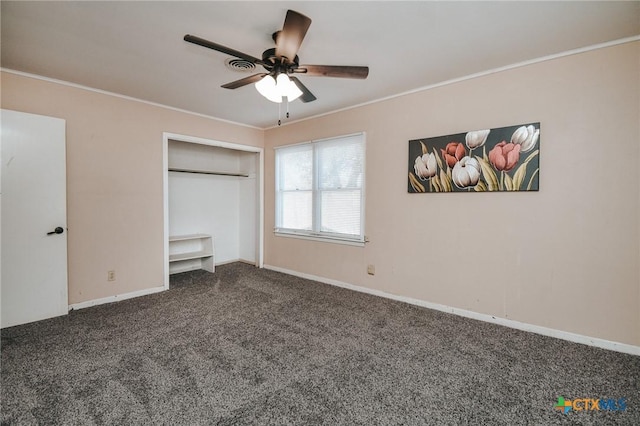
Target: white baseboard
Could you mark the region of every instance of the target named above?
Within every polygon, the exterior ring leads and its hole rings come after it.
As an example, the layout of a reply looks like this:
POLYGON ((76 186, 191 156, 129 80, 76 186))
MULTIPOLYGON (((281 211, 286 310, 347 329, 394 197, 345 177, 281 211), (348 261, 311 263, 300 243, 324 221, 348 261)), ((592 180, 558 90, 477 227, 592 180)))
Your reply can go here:
POLYGON ((90 307, 104 304, 111 303, 133 298, 156 293, 166 290, 164 286, 140 290, 128 293, 101 298, 78 303, 69 305, 69 310, 76 310, 90 307))
MULTIPOLYGON (((70 310, 76 310, 90 307, 124 300, 160 292, 168 289, 163 286, 161 286, 118 295, 111 296, 68 305, 70 310)), ((215 264, 217 266, 231 263, 240 262, 246 263, 255 266, 257 262, 243 259, 234 259, 225 261, 219 262, 215 264)), ((189 267, 182 269, 178 268, 178 269, 170 272, 170 274, 185 272, 202 269, 200 266, 194 267, 189 267)))
POLYGON ((275 271, 351 290, 407 303, 468 318, 496 324, 520 330, 596 347, 628 354, 640 356, 640 346, 636 346, 578 334, 521 322, 439 304, 403 296, 395 295, 378 290, 358 286, 335 280, 265 264, 263 268, 275 271))

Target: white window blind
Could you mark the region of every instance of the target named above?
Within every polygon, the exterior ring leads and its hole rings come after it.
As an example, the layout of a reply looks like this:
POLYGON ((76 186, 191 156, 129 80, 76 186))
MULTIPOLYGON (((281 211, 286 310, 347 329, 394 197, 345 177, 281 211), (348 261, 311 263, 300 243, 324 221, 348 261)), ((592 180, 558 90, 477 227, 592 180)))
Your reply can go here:
POLYGON ((364 242, 363 220, 364 216, 364 165, 365 141, 364 134, 359 134, 276 148, 276 233, 359 242, 364 242))

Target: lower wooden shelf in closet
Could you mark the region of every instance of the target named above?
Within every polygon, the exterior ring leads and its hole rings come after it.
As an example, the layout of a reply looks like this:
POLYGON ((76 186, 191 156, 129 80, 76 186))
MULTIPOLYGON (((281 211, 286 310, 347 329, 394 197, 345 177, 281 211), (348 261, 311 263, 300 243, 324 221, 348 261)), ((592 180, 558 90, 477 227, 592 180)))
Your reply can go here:
POLYGON ((186 235, 177 235, 169 237, 169 273, 172 274, 194 270, 201 269, 211 272, 215 272, 214 251, 212 236, 207 234, 190 234, 186 235))

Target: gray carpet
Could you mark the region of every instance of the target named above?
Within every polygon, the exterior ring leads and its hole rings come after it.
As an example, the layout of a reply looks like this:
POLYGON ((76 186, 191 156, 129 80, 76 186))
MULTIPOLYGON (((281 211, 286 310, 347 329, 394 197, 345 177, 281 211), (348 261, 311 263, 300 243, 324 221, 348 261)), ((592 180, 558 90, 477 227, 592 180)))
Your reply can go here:
POLYGON ((237 263, 218 267, 215 274, 197 271, 172 276, 170 291, 73 312, 68 316, 2 330, 1 367, 2 393, 2 425, 242 425, 246 424, 303 425, 357 425, 606 424, 640 425, 640 357, 588 347, 371 296, 237 263), (559 398, 626 398, 626 411, 574 411, 564 414, 553 408, 559 398))

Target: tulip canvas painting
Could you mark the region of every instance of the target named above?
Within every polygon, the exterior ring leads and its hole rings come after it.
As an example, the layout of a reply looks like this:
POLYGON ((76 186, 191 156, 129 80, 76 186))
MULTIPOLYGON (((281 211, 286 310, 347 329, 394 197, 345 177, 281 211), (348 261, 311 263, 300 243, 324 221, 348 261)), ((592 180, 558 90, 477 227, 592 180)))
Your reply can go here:
POLYGON ((500 128, 477 130, 451 135, 412 140, 409 141, 409 156, 408 193, 453 192, 531 191, 537 191, 539 187, 539 159, 540 123, 531 123, 500 128))

